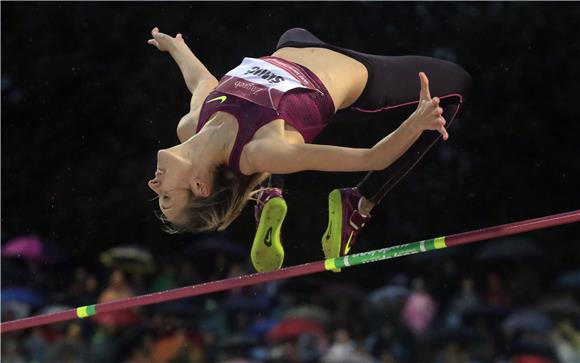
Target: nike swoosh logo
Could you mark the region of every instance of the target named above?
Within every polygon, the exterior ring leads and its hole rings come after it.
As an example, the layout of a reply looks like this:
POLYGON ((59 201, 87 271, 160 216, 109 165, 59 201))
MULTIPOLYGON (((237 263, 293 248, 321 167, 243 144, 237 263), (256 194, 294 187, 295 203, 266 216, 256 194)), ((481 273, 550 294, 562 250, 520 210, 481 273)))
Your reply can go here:
POLYGON ((214 101, 220 101, 220 103, 222 103, 226 101, 227 97, 228 96, 222 95, 224 96, 220 96, 207 101, 206 103, 208 103, 214 101))
POLYGON ((270 227, 267 231, 266 235, 264 239, 264 243, 267 247, 271 247, 272 245, 272 239, 271 241, 272 233, 272 227, 270 227))
POLYGON ((352 240, 353 233, 351 233, 347 242, 345 246, 345 256, 349 252, 351 247, 350 244, 352 240))

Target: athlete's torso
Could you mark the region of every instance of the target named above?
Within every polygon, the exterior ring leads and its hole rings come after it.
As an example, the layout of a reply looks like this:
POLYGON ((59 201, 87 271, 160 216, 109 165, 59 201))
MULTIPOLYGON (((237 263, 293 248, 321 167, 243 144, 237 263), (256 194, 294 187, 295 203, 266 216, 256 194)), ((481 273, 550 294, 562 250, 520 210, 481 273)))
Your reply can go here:
MULTIPOLYGON (((208 95, 201 110, 196 132, 200 130, 217 115, 221 118, 229 119, 230 126, 238 129, 231 151, 229 163, 232 168, 241 173, 243 160, 242 155, 244 146, 253 140, 264 138, 275 139, 288 143, 298 143, 311 142, 325 127, 336 110, 350 105, 359 97, 366 83, 367 76, 366 69, 361 63, 343 55, 327 49, 315 48, 282 48, 272 55, 296 68, 316 86, 309 89, 293 89, 284 94, 277 110, 223 92, 215 91, 208 95), (313 72, 310 67, 317 70, 313 72)), ((273 74, 269 79, 276 80, 273 74)))
POLYGON ((275 138, 282 142, 297 143, 310 143, 328 124, 335 111, 334 105, 328 91, 316 75, 304 67, 284 60, 266 58, 260 59, 245 59, 242 65, 229 72, 220 81, 219 85, 206 98, 200 112, 197 131, 201 130, 204 125, 221 114, 237 121, 237 131, 230 154, 229 167, 242 174, 242 154, 245 146, 253 140, 264 138, 275 138), (274 64, 265 63, 265 59, 274 64), (247 76, 247 70, 253 73, 247 76))

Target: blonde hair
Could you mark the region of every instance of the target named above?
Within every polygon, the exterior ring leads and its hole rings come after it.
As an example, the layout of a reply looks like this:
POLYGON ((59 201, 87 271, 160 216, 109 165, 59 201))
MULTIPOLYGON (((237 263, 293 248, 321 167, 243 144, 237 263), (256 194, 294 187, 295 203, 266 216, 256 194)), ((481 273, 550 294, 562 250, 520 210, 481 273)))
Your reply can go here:
POLYGON ((247 203, 257 191, 256 189, 269 174, 259 173, 248 176, 238 174, 226 164, 222 164, 216 167, 213 177, 213 192, 208 198, 196 197, 191 193, 187 204, 177 222, 169 222, 164 215, 158 216, 164 223, 164 230, 169 233, 177 233, 190 232, 195 233, 216 230, 221 231, 227 228, 239 215, 247 203))

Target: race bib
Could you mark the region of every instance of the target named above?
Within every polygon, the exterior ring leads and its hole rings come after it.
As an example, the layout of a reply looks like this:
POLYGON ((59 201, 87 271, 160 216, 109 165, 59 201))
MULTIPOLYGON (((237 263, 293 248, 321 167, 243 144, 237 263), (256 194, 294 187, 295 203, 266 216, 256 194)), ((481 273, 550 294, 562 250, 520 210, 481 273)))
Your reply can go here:
POLYGON ((244 58, 243 62, 238 66, 224 75, 216 88, 217 91, 242 98, 259 105, 277 110, 280 101, 283 95, 290 90, 297 88, 304 88, 313 90, 322 93, 311 78, 297 66, 274 57, 265 57, 260 59, 250 58, 244 58))

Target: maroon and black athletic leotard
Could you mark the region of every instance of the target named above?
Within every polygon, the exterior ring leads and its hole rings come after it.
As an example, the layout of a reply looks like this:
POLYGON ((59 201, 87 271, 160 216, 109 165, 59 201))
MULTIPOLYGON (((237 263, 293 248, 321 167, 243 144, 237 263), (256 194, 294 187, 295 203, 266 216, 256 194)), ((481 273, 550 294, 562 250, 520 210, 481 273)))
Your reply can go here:
POLYGON ((288 66, 295 67, 308 76, 318 91, 302 88, 292 89, 284 94, 276 110, 262 106, 242 98, 217 91, 211 92, 207 97, 201 109, 196 132, 200 130, 216 112, 227 112, 236 118, 239 126, 237 136, 230 155, 229 166, 237 172, 241 173, 239 166, 240 156, 244 146, 249 143, 258 129, 276 119, 282 119, 295 128, 303 137, 306 143, 312 142, 329 123, 335 111, 333 102, 327 90, 318 77, 307 68, 292 62, 277 58, 277 61, 282 61, 288 66), (215 99, 221 96, 226 96, 224 102, 215 99))

